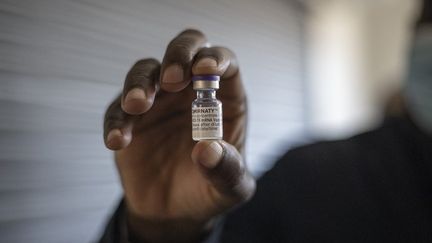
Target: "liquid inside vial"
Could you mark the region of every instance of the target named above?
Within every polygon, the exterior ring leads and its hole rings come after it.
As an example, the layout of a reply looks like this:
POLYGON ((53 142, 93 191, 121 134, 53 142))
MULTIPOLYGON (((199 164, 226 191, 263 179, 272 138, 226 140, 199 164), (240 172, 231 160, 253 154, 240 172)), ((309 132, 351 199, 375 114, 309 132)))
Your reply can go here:
POLYGON ((209 85, 202 86, 198 86, 199 88, 194 87, 197 91, 197 98, 193 101, 192 106, 192 136, 193 140, 197 141, 202 140, 218 140, 222 139, 223 135, 222 112, 222 103, 216 99, 216 93, 215 89, 206 87, 209 85))

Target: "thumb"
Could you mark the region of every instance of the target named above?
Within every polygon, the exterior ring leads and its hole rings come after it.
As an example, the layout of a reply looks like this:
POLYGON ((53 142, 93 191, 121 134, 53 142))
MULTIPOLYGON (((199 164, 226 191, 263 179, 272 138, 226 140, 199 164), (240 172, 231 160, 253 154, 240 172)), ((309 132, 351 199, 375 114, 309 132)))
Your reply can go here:
POLYGON ((235 147, 223 141, 209 140, 204 140, 197 143, 193 149, 192 154, 192 160, 200 167, 202 172, 221 197, 221 203, 227 203, 227 207, 240 203, 245 202, 253 196, 255 189, 255 180, 249 172, 240 154, 235 147))

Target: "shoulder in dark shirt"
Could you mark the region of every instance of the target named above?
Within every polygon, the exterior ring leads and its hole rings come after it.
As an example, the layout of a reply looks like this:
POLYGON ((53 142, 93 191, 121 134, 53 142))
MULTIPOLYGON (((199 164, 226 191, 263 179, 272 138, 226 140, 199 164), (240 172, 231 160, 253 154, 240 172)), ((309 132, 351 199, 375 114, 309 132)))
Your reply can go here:
POLYGON ((431 159, 432 143, 407 119, 389 119, 379 129, 356 136, 346 140, 329 142, 322 142, 291 150, 280 159, 272 170, 267 173, 259 180, 256 196, 247 204, 230 214, 226 221, 221 242, 394 242, 432 242, 432 202, 431 159))

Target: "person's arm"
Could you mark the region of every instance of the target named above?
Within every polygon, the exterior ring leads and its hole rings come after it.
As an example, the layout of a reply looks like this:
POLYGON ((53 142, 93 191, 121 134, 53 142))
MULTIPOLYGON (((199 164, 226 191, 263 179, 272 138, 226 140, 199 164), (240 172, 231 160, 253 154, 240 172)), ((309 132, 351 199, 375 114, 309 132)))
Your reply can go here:
POLYGON ((161 63, 155 59, 144 59, 137 62, 127 74, 122 93, 109 107, 105 115, 104 134, 105 143, 108 148, 115 151, 115 158, 124 191, 124 217, 129 238, 137 242, 200 242, 213 226, 216 217, 234 206, 244 202, 252 196, 255 189, 255 181, 248 171, 241 156, 245 146, 246 111, 246 97, 236 59, 231 51, 223 47, 207 47, 207 39, 201 32, 194 30, 185 30, 169 43, 164 57, 161 63), (220 88, 217 93, 223 105, 223 119, 224 141, 204 140, 197 143, 191 139, 191 102, 196 97, 190 83, 192 75, 217 75, 221 77, 220 88))

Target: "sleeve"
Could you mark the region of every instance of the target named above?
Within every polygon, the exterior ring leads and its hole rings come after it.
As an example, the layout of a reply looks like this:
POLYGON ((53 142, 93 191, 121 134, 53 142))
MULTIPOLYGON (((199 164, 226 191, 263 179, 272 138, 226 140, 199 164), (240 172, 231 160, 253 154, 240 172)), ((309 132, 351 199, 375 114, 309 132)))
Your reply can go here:
MULTIPOLYGON (((113 215, 108 222, 106 227, 98 243, 144 243, 137 240, 128 232, 126 216, 126 212, 124 200, 121 200, 118 206, 113 215)), ((220 237, 223 226, 223 219, 222 217, 216 220, 215 227, 208 235, 206 235, 201 243, 220 243, 220 237)))
POLYGON ((121 201, 118 206, 110 220, 109 220, 105 229, 99 241, 99 243, 130 243, 127 230, 127 225, 126 220, 124 200, 121 200, 121 201))
POLYGON ((263 176, 257 183, 257 190, 253 198, 245 204, 232 210, 228 215, 225 221, 220 239, 221 243, 247 242, 251 243, 268 242, 285 242, 282 236, 280 236, 282 229, 277 228, 284 224, 279 221, 283 220, 281 209, 278 205, 278 196, 281 201, 283 196, 278 190, 280 187, 277 182, 278 178, 274 178, 273 173, 271 172, 263 176))

